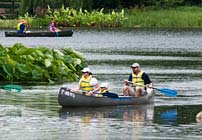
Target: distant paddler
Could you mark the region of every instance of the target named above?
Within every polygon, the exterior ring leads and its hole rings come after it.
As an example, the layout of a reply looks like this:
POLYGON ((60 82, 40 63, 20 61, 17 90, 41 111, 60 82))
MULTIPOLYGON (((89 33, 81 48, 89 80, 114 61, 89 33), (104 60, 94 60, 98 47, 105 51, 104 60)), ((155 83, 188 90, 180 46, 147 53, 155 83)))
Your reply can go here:
POLYGON ((52 18, 51 21, 49 25, 48 30, 50 32, 57 32, 55 33, 62 31, 60 29, 56 28, 56 25, 54 20, 52 18))
POLYGON ((25 19, 21 19, 17 26, 17 33, 25 33, 26 29, 26 20, 25 19))

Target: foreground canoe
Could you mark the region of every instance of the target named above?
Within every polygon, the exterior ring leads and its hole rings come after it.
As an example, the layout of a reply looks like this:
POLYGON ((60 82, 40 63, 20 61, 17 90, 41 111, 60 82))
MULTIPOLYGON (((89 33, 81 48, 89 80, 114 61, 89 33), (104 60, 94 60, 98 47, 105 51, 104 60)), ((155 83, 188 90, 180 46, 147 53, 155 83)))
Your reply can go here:
POLYGON ((91 107, 108 106, 127 105, 141 105, 153 103, 154 91, 153 89, 147 89, 147 92, 145 96, 136 97, 132 96, 118 96, 118 98, 108 97, 104 97, 88 96, 81 94, 69 91, 64 87, 61 87, 59 91, 58 97, 58 101, 61 106, 64 107, 91 107))
POLYGON ((9 32, 5 32, 5 36, 8 37, 71 37, 73 34, 73 30, 65 30, 67 31, 56 32, 58 33, 50 32, 31 32, 25 33, 9 32))

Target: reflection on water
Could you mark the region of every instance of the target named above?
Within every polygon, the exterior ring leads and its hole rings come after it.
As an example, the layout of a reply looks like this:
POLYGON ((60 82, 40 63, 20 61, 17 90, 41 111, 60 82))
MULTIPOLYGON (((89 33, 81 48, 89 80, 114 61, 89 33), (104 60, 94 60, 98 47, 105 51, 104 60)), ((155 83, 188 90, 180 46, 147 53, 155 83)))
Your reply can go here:
POLYGON ((81 108, 60 108, 58 113, 54 111, 43 110, 35 108, 31 108, 23 106, 4 105, 0 107, 0 120, 1 124, 0 131, 3 132, 0 137, 2 139, 14 139, 17 135, 19 139, 40 139, 63 139, 67 137, 70 139, 99 139, 103 139, 103 134, 105 139, 109 138, 115 140, 120 138, 124 136, 125 139, 152 139, 161 139, 165 137, 174 139, 178 138, 175 136, 182 136, 182 138, 189 136, 189 138, 200 139, 195 137, 196 134, 194 130, 197 130, 197 134, 198 136, 202 135, 202 129, 201 125, 196 123, 195 117, 197 113, 198 113, 202 106, 156 106, 152 105, 144 106, 124 106, 110 107, 88 108, 87 107, 81 108), (56 115, 59 114, 59 117, 56 115))
POLYGON ((153 124, 170 125, 191 124, 196 122, 195 118, 197 114, 201 114, 199 113, 202 107, 200 104, 200 106, 196 105, 192 106, 161 106, 147 105, 145 106, 126 106, 108 107, 90 108, 86 107, 80 108, 61 108, 59 111, 59 117, 63 119, 68 119, 75 116, 80 117, 84 124, 85 123, 90 123, 96 120, 102 119, 105 118, 109 118, 116 119, 121 121, 136 122, 141 122, 147 124, 153 124))
POLYGON ((171 110, 168 110, 164 112, 163 111, 160 115, 160 119, 164 122, 161 123, 168 124, 176 124, 177 122, 176 123, 177 115, 177 110, 175 109, 171 110))
MULTIPOLYGON (((110 107, 88 108, 87 107, 81 108, 61 108, 59 112, 59 116, 64 120, 66 120, 70 122, 74 120, 77 124, 78 129, 80 129, 80 134, 86 134, 82 136, 85 139, 92 139, 92 137, 97 138, 95 139, 100 139, 99 135, 100 136, 103 135, 109 137, 113 139, 120 138, 122 132, 123 133, 127 135, 123 136, 127 139, 133 138, 138 139, 136 138, 142 137, 142 133, 145 126, 147 126, 152 125, 153 117, 154 106, 153 105, 149 105, 147 106, 124 106, 110 107), (87 129, 83 128, 78 128, 83 126, 88 126, 87 129)), ((65 125, 68 127, 69 123, 68 125, 65 125)))
POLYGON ((17 117, 21 117, 22 116, 22 112, 21 109, 17 108, 18 107, 8 106, 2 105, 0 108, 0 117, 8 116, 12 117, 11 116, 17 117))
POLYGON ((59 112, 61 118, 66 119, 68 119, 68 117, 77 116, 81 116, 81 117, 84 122, 85 123, 89 123, 97 119, 99 120, 101 118, 115 118, 123 121, 138 122, 150 122, 153 120, 153 116, 154 106, 152 105, 148 105, 146 106, 125 106, 113 107, 87 108, 61 108, 59 112))
POLYGON ((197 113, 199 115, 202 108, 202 105, 192 105, 180 106, 174 105, 176 106, 161 106, 155 107, 154 119, 154 123, 156 123, 166 125, 173 125, 190 124, 198 122, 196 120, 197 113))

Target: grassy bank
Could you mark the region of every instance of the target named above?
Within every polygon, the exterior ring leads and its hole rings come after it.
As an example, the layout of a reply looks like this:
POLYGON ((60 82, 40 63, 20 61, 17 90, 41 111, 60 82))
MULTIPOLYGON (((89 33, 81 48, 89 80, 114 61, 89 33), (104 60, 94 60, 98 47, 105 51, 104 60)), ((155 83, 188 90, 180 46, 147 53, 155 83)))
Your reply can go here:
POLYGON ((1 20, 0 18, 0 28, 16 28, 17 26, 18 20, 13 19, 15 20, 1 20))
POLYGON ((149 27, 156 28, 201 28, 202 26, 202 8, 200 7, 179 7, 179 8, 163 10, 164 9, 158 10, 132 10, 127 12, 127 20, 124 24, 124 27, 146 27, 151 28, 149 27))
MULTIPOLYGON (((125 12, 125 16, 127 19, 123 22, 123 27, 130 28, 135 28, 139 27, 146 28, 201 28, 202 26, 202 7, 177 7, 179 8, 167 9, 160 9, 156 10, 150 9, 136 9, 128 10, 125 12)), ((16 28, 17 22, 17 20, 0 20, 0 28, 16 28)), ((45 21, 44 23, 43 19, 34 19, 32 27, 34 28, 38 28, 40 27, 47 28, 47 26, 44 26, 45 21)))

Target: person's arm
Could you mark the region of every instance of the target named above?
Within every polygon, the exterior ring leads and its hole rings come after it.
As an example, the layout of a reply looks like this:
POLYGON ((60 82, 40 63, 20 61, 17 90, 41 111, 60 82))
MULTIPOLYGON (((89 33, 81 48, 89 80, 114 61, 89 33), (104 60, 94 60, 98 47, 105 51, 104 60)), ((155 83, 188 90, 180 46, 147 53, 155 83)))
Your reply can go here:
POLYGON ((128 81, 132 81, 132 74, 130 74, 128 78, 128 81))
POLYGON ((128 80, 124 80, 125 85, 129 86, 131 84, 129 82, 133 81, 132 80, 132 74, 130 74, 128 78, 128 80))
POLYGON ((94 89, 88 93, 92 95, 100 90, 100 85, 99 87, 98 80, 96 78, 92 78, 91 80, 91 84, 92 84, 94 89))
POLYGON ((54 25, 50 24, 49 25, 49 32, 54 32, 54 25))
POLYGON ((95 90, 94 88, 93 92, 98 92, 100 89, 100 87, 98 83, 95 85, 95 90))
POLYGON ((21 24, 20 27, 20 32, 22 32, 22 34, 25 30, 25 24, 21 24))
POLYGON ((49 32, 54 32, 51 26, 50 27, 49 32))
POLYGON ((80 79, 79 82, 79 84, 77 88, 79 90, 81 90, 81 85, 80 87, 82 79, 80 79))
POLYGON ((81 91, 80 82, 81 84, 81 80, 80 78, 78 87, 75 87, 70 90, 70 91, 77 92, 81 91))
POLYGON ((152 82, 147 74, 144 72, 142 76, 143 80, 144 80, 144 84, 148 86, 150 88, 154 87, 153 86, 152 82))

